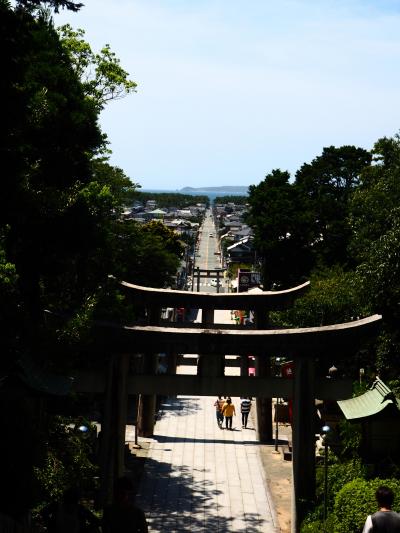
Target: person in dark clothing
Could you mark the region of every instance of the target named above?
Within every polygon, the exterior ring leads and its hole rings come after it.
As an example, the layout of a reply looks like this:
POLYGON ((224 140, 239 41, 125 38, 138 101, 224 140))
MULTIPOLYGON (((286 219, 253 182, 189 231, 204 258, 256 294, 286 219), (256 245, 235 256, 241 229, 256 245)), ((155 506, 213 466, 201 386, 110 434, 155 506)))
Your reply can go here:
POLYGON ((219 428, 222 428, 223 420, 224 420, 224 416, 222 412, 223 404, 224 406, 224 401, 221 396, 218 396, 217 400, 215 401, 214 406, 216 409, 216 413, 217 423, 219 428))
POLYGON ((131 496, 133 488, 131 480, 126 477, 122 477, 116 480, 114 491, 114 502, 104 509, 102 527, 103 533, 148 533, 148 527, 144 512, 139 508, 134 505, 131 501, 131 496))
POLYGON ((367 517, 364 527, 363 533, 400 533, 400 515, 392 510, 392 506, 394 497, 393 492, 389 487, 381 486, 376 491, 375 496, 379 507, 379 511, 367 517))
POLYGON ((242 428, 247 428, 248 419, 251 408, 251 401, 250 399, 245 397, 246 398, 241 398, 240 405, 241 409, 242 421, 242 428))

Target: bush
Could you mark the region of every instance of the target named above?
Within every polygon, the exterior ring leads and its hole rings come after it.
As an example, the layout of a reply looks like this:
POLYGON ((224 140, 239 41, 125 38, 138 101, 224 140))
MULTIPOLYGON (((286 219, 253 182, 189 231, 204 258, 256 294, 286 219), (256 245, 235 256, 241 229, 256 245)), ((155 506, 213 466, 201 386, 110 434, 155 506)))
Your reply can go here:
POLYGON ((76 487, 87 490, 92 490, 96 488, 95 478, 98 468, 94 463, 93 446, 95 435, 93 426, 87 421, 80 419, 74 427, 73 420, 56 415, 52 420, 49 429, 46 455, 42 465, 34 469, 41 492, 42 502, 47 503, 59 499, 64 490, 70 487, 76 487), (86 425, 90 431, 83 433, 76 428, 81 424, 86 425))
POLYGON ((314 522, 309 522, 306 520, 302 523, 301 528, 301 533, 320 533, 325 530, 324 529, 323 521, 319 520, 313 521, 314 522))
MULTIPOLYGON (((332 510, 334 505, 335 495, 339 492, 341 488, 349 482, 357 478, 364 478, 366 473, 366 467, 362 464, 360 459, 353 459, 353 460, 342 463, 329 464, 328 469, 328 509, 332 510)), ((319 468, 317 471, 317 487, 316 494, 318 499, 322 501, 324 496, 323 468, 319 468)))
MULTIPOLYGON (((382 485, 386 485, 392 489, 395 495, 400 493, 400 481, 393 479, 383 479, 378 478, 368 481, 361 479, 355 479, 343 487, 336 496, 334 507, 334 516, 333 520, 334 524, 334 533, 359 533, 362 529, 367 516, 377 511, 377 506, 375 498, 375 492, 378 487, 382 485)), ((393 509, 399 512, 400 508, 400 498, 395 499, 393 509)))

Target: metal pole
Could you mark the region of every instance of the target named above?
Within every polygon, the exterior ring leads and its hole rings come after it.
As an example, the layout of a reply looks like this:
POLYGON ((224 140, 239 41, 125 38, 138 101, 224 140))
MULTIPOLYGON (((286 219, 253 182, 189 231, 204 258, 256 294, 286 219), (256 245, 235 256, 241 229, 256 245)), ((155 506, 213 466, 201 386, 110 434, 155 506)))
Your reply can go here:
POLYGON ((138 444, 138 421, 139 417, 138 415, 139 407, 140 395, 138 395, 137 398, 136 414, 135 431, 134 442, 136 447, 138 444))
POLYGON ((193 257, 192 274, 192 284, 191 291, 194 292, 195 271, 196 253, 196 244, 194 244, 193 257))
POLYGON ((324 520, 324 531, 326 527, 325 523, 327 518, 328 491, 328 459, 329 447, 327 443, 327 437, 325 434, 324 443, 324 512, 323 516, 324 520))
POLYGON ((328 434, 331 428, 327 425, 322 426, 322 431, 324 434, 323 444, 324 446, 324 506, 323 511, 324 527, 324 531, 326 531, 327 508, 328 504, 328 456, 329 452, 328 439, 328 434))
POLYGON ((137 400, 136 418, 135 431, 135 445, 134 443, 135 448, 141 448, 141 446, 138 442, 138 421, 140 420, 141 414, 142 396, 143 395, 139 394, 137 400))
MULTIPOLYGON (((276 418, 275 423, 275 452, 278 452, 279 429, 278 418, 279 420, 279 399, 277 396, 276 400, 275 415, 276 418)), ((280 361, 280 357, 276 357, 275 360, 274 371, 274 375, 280 376, 280 372, 277 372, 277 365, 278 365, 280 361)))
POLYGON ((278 430, 279 432, 278 425, 278 412, 279 400, 280 399, 276 398, 275 411, 275 423, 276 421, 275 428, 275 450, 277 453, 278 449, 278 430))
POLYGON ((200 292, 200 270, 198 266, 197 269, 197 292, 200 292))

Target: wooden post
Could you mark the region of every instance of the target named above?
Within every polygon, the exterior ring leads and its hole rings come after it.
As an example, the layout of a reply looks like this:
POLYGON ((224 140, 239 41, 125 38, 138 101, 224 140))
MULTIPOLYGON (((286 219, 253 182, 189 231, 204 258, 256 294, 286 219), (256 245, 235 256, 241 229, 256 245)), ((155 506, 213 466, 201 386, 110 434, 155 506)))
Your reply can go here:
MULTIPOLYGON (((144 437, 151 437, 154 431, 156 404, 156 395, 141 395, 141 406, 140 415, 138 419, 138 435, 144 437)), ((148 375, 155 375, 157 368, 157 355, 152 353, 145 353, 143 356, 143 362, 142 373, 148 375)), ((161 308, 155 305, 149 307, 147 310, 147 319, 148 325, 152 325, 156 326, 160 324, 161 308)))
MULTIPOLYGON (((257 426, 258 430, 257 439, 262 442, 270 442, 273 438, 273 428, 272 405, 272 398, 257 398, 256 402, 257 422, 257 426)), ((256 366, 256 377, 271 377, 271 368, 270 357, 266 356, 256 355, 255 360, 256 366)))
POLYGON ((167 369, 166 373, 169 375, 175 375, 177 370, 177 365, 178 355, 176 351, 175 347, 171 347, 168 352, 167 357, 167 369))
MULTIPOLYGON (((258 433, 257 438, 262 442, 272 441, 273 437, 272 398, 257 398, 256 402, 257 422, 258 433)), ((256 359, 255 363, 256 369, 256 376, 263 377, 271 377, 271 359, 267 356, 262 356, 258 354, 254 354, 256 359)), ((254 310, 254 319, 256 329, 267 329, 268 325, 268 311, 262 308, 258 308, 254 310)))
POLYGON ((213 323, 214 325, 214 310, 212 309, 202 309, 202 324, 204 327, 211 326, 213 323))
POLYGON ((248 375, 249 364, 248 355, 244 355, 240 356, 240 376, 243 377, 247 377, 248 375))
POLYGON ((106 385, 103 414, 101 427, 100 456, 100 483, 99 506, 101 507, 111 502, 113 494, 114 466, 114 461, 111 459, 115 456, 113 452, 114 442, 112 429, 113 423, 113 406, 114 396, 113 392, 114 378, 114 363, 113 358, 111 355, 107 368, 106 385))
MULTIPOLYGON (((224 375, 224 355, 211 355, 204 353, 198 355, 198 360, 197 375, 201 376, 212 377, 219 377, 224 375)), ((214 325, 214 309, 202 309, 202 325, 205 327, 214 325)))
POLYGON ((127 381, 129 369, 129 354, 120 354, 117 359, 116 380, 116 388, 115 392, 116 396, 116 411, 115 416, 116 426, 115 451, 116 449, 115 468, 114 472, 116 478, 123 476, 125 473, 125 445, 126 425, 128 404, 127 381))
POLYGON ((314 361, 313 357, 296 356, 294 360, 294 388, 293 411, 293 480, 295 499, 295 512, 292 519, 296 524, 293 531, 300 532, 300 525, 309 504, 315 498, 315 400, 314 387, 315 383, 314 368, 314 361))
POLYGON ((115 479, 123 475, 125 471, 125 439, 127 412, 127 378, 129 367, 129 354, 115 354, 110 357, 108 368, 104 413, 101 430, 100 470, 101 474, 100 505, 104 505, 112 501, 113 493, 113 488, 115 479))

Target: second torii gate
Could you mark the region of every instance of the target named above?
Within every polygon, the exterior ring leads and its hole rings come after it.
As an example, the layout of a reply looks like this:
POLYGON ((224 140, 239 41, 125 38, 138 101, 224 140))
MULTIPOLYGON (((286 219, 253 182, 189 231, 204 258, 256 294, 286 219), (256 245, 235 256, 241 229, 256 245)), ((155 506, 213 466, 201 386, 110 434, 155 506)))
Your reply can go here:
MULTIPOLYGON (((108 376, 81 375, 75 389, 102 393, 108 389, 108 408, 104 426, 103 445, 105 450, 102 476, 104 481, 122 473, 127 401, 128 394, 142 394, 149 398, 156 394, 237 395, 261 398, 268 402, 271 397, 293 397, 293 478, 296 509, 293 531, 297 531, 296 517, 301 516, 301 503, 313 500, 315 490, 315 460, 314 399, 345 399, 351 395, 351 384, 333 380, 315 379, 314 358, 329 358, 336 353, 353 355, 363 340, 376 334, 381 317, 376 315, 348 323, 321 327, 275 330, 266 328, 269 309, 285 309, 308 288, 307 284, 285 291, 258 293, 220 294, 192 293, 142 287, 124 283, 124 287, 132 293, 133 299, 146 307, 148 325, 119 326, 112 324, 102 324, 99 328, 99 341, 107 344, 114 355, 111 359, 108 376), (201 370, 196 376, 175 374, 173 364, 168 375, 155 375, 154 354, 166 349, 173 355, 177 353, 200 354, 201 370), (203 312, 203 323, 196 327, 160 326, 160 311, 163 306, 201 308, 203 312), (231 329, 213 323, 213 309, 254 309, 258 329, 239 328, 231 329), (238 377, 224 376, 221 354, 236 354, 245 359, 250 351, 258 356, 258 374, 251 378, 245 375, 238 377), (294 380, 270 377, 268 372, 270 357, 274 354, 286 355, 294 360, 294 380), (146 363, 142 375, 129 375, 129 359, 131 353, 142 353, 146 363)), ((155 412, 150 400, 145 406, 148 423, 155 412)), ((272 411, 269 403, 269 417, 272 411)))

